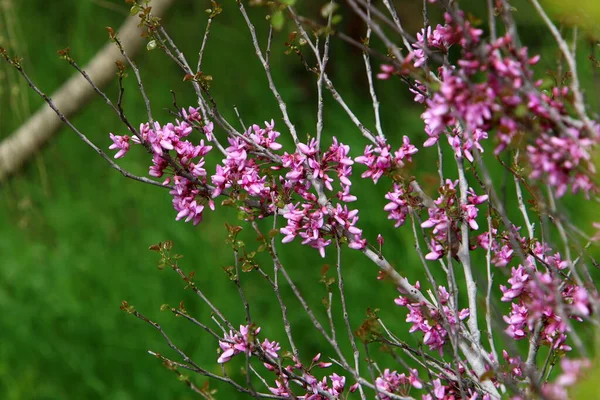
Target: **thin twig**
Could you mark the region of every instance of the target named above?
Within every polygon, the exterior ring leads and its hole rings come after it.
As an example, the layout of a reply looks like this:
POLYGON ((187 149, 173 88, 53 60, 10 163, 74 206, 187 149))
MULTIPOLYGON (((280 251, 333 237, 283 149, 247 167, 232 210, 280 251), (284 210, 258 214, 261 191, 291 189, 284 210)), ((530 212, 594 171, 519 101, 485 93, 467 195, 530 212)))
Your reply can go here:
POLYGON ((264 70, 269 84, 270 89, 276 99, 285 123, 295 143, 298 144, 298 139, 295 126, 294 126, 289 117, 286 104, 282 98, 274 83, 270 69, 270 65, 269 64, 263 55, 259 45, 256 33, 255 28, 250 19, 241 0, 237 0, 240 11, 250 32, 256 55, 259 59, 264 70))
MULTIPOLYGON (((375 125, 377 133, 379 137, 383 138, 385 137, 382 129, 380 111, 380 104, 374 88, 373 75, 370 61, 369 52, 362 51, 363 59, 365 65, 367 80, 371 97, 375 119, 375 125)), ((365 38, 365 44, 370 46, 370 41, 372 29, 371 28, 370 23, 367 23, 367 30, 365 38)), ((369 22, 371 19, 371 10, 370 8, 371 0, 368 0, 369 7, 367 10, 367 15, 369 22)))
POLYGON ((586 112, 584 99, 581 90, 575 58, 571 52, 567 43, 541 6, 538 0, 530 0, 530 1, 552 34, 571 71, 571 86, 572 94, 574 97, 574 107, 580 119, 584 122, 586 129, 591 136, 595 138, 599 135, 598 131, 595 129, 586 112))
POLYGON ((13 65, 25 79, 32 90, 44 100, 56 114, 60 120, 64 123, 74 132, 90 147, 103 158, 108 162, 111 167, 115 169, 127 178, 129 178, 141 182, 164 188, 171 188, 173 187, 155 181, 148 178, 137 176, 123 169, 117 164, 105 153, 97 146, 87 138, 87 136, 77 129, 70 121, 55 105, 50 97, 49 97, 38 88, 24 71, 20 65, 13 64, 13 65))

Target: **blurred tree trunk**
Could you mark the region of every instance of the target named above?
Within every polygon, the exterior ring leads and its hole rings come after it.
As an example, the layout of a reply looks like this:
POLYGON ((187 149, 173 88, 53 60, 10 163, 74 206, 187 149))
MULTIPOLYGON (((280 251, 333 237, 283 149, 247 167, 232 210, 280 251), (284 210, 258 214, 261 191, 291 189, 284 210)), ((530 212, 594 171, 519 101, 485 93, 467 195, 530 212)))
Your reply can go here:
MULTIPOLYGON (((0 182, 16 171, 29 159, 47 142, 51 139, 61 126, 61 122, 49 105, 45 104, 15 131, 0 143, 0 182)), ((68 118, 84 107, 91 99, 95 93, 89 83, 77 72, 55 92, 50 96, 57 107, 68 118)), ((108 42, 83 69, 100 89, 104 87, 116 76, 115 60, 125 61, 116 45, 108 42)), ((139 16, 129 16, 118 31, 118 36, 125 50, 130 57, 134 56, 145 43, 145 38, 140 37, 139 16)), ((153 15, 161 17, 175 0, 152 0, 151 4, 153 15)))

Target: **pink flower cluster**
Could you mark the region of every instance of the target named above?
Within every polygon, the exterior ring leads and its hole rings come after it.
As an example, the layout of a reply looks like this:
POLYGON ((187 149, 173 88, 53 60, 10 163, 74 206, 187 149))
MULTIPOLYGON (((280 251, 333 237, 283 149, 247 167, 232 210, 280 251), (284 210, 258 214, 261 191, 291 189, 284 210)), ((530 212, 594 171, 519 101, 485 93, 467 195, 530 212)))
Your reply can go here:
MULTIPOLYGON (((312 400, 341 399, 346 386, 346 377, 338 375, 334 373, 319 380, 309 373, 305 373, 302 377, 305 383, 303 385, 306 392, 304 395, 296 396, 291 390, 289 386, 289 381, 284 374, 275 381, 276 387, 270 387, 269 390, 275 395, 291 399, 298 398, 296 399, 312 400)), ((357 389, 358 385, 354 385, 349 388, 348 392, 353 392, 357 389)))
POLYGON ((408 197, 411 192, 411 187, 406 188, 402 185, 394 182, 393 190, 385 195, 385 199, 391 201, 383 209, 389 213, 388 218, 395 221, 395 227, 397 228, 404 225, 409 212, 409 201, 408 197))
MULTIPOLYGON (((265 339, 261 344, 257 338, 261 329, 242 324, 237 332, 232 331, 224 336, 223 340, 219 341, 219 345, 222 351, 218 359, 218 363, 223 364, 228 362, 237 354, 244 354, 261 358, 264 362, 265 367, 270 371, 276 372, 278 376, 275 387, 268 388, 275 395, 290 398, 297 398, 311 400, 322 400, 330 398, 322 393, 327 393, 335 399, 339 399, 345 388, 346 378, 335 373, 328 377, 326 376, 319 380, 310 372, 314 367, 325 368, 331 367, 332 363, 319 362, 320 354, 313 358, 310 366, 306 369, 294 356, 294 364, 286 366, 283 371, 279 370, 280 367, 278 363, 282 361, 279 354, 281 348, 279 343, 265 339), (301 384, 307 392, 305 396, 295 396, 288 385, 291 380, 301 384), (301 371, 296 377, 292 374, 301 371)), ((356 385, 349 389, 351 392, 357 389, 356 385)))
MULTIPOLYGON (((446 13, 446 24, 419 33, 413 51, 410 55, 415 67, 421 67, 426 61, 426 52, 447 56, 450 46, 459 45, 463 53, 454 66, 443 65, 439 69, 439 90, 429 95, 417 80, 411 92, 416 93, 415 101, 427 105, 422 115, 429 138, 424 143, 425 147, 434 145, 444 133, 456 155, 474 162, 473 147, 483 153, 482 143, 492 131, 498 143, 494 153, 498 154, 521 138, 520 132, 539 132, 538 135, 528 135, 524 137, 529 144, 526 148, 527 156, 532 167, 530 177, 534 179, 543 179, 556 190, 557 197, 564 195, 570 186, 573 193, 581 191, 587 195, 597 190, 591 177, 595 174, 595 167, 590 161, 591 148, 598 143, 600 129, 594 125, 595 133, 588 132, 585 127, 569 119, 569 104, 572 100, 567 87, 555 88, 549 93, 539 91, 543 81, 534 81, 531 66, 539 62, 539 56, 528 57, 526 48, 516 46, 508 34, 487 45, 481 40, 482 31, 472 27, 461 13, 459 22, 446 13)), ((385 79, 398 72, 392 65, 384 65, 378 77, 385 79)))
MULTIPOLYGON (((184 109, 181 114, 187 118, 182 121, 177 120, 175 124, 171 123, 162 125, 157 122, 141 124, 139 130, 131 140, 133 143, 146 145, 151 152, 153 165, 149 169, 149 175, 156 177, 161 177, 166 173, 173 174, 164 181, 165 185, 173 182, 174 189, 169 193, 173 195, 173 205, 177 213, 176 220, 185 219, 186 222, 191 221, 196 225, 202 220, 203 211, 206 203, 214 210, 214 204, 201 188, 206 184, 207 171, 204 167, 205 157, 213 147, 204 143, 203 139, 196 145, 185 138, 193 131, 192 123, 201 121, 197 109, 189 108, 189 116, 184 109)), ((119 136, 111 134, 110 136, 114 143, 109 148, 120 150, 116 153, 115 158, 123 157, 129 149, 130 139, 127 135, 119 136)), ((212 135, 213 125, 210 123, 202 127, 203 132, 208 136, 212 135)))
POLYGON ((482 396, 475 390, 471 388, 467 389, 465 395, 468 397, 461 397, 461 391, 459 386, 453 382, 448 382, 448 384, 444 384, 440 378, 437 378, 432 381, 432 392, 422 396, 422 400, 454 400, 463 398, 467 400, 492 400, 492 397, 487 393, 482 396))
MULTIPOLYGON (((449 306, 450 295, 445 287, 439 285, 438 290, 438 296, 441 304, 434 308, 428 308, 425 304, 415 303, 411 303, 406 297, 400 296, 394 300, 396 305, 407 307, 409 311, 406 321, 412 323, 409 333, 419 331, 424 333, 423 344, 427 345, 431 350, 437 350, 442 356, 443 352, 443 347, 446 342, 448 334, 447 328, 452 329, 457 328, 460 322, 469 316, 469 309, 460 310, 457 315, 453 308, 449 306)), ((419 281, 414 287, 420 288, 419 281)))
MULTIPOLYGON (((510 263, 514 255, 514 251, 510 244, 509 235, 508 233, 499 237, 497 229, 492 228, 491 233, 487 231, 477 236, 476 240, 478 245, 485 250, 490 250, 493 256, 490 262, 497 267, 504 267, 510 263)), ((522 246, 526 246, 526 239, 519 237, 518 232, 520 228, 512 227, 514 237, 518 239, 522 246)))
POLYGON ((377 143, 375 146, 371 145, 366 146, 363 155, 355 158, 357 163, 366 165, 368 169, 360 176, 363 178, 371 178, 375 184, 384 174, 393 170, 404 166, 404 161, 411 162, 412 160, 411 156, 419 151, 411 142, 407 136, 403 136, 403 143, 401 147, 392 154, 391 149, 391 145, 387 144, 385 138, 377 137, 377 143))
MULTIPOLYGON (((423 384, 418 377, 418 371, 415 369, 411 369, 408 378, 404 373, 399 374, 395 371, 390 371, 389 369, 385 369, 382 375, 376 378, 375 383, 377 390, 383 391, 394 394, 407 395, 411 387, 418 389, 423 389, 423 384)), ((390 400, 391 398, 383 393, 378 396, 382 400, 390 400)))
POLYGON ((205 204, 199 203, 200 199, 204 199, 211 209, 214 210, 214 203, 211 199, 207 199, 201 196, 201 191, 194 182, 183 177, 176 175, 173 178, 174 189, 169 192, 173 197, 172 203, 174 208, 178 213, 175 220, 180 220, 185 218, 185 222, 192 221, 195 226, 202 221, 205 204))
POLYGON ((414 67, 417 68, 422 67, 425 63, 427 58, 426 55, 426 51, 438 51, 446 54, 455 39, 450 28, 438 24, 434 30, 428 25, 427 30, 423 29, 417 34, 417 41, 412 45, 414 49, 411 55, 414 67), (427 40, 427 44, 425 46, 425 40, 427 40))
MULTIPOLYGON (((504 368, 507 372, 505 374, 505 378, 512 379, 512 380, 521 381, 525 376, 523 373, 523 368, 524 364, 520 356, 511 357, 507 351, 503 349, 502 356, 505 362, 504 368)), ((492 355, 489 357, 493 360, 495 356, 492 355)))
MULTIPOLYGON (((243 353, 251 355, 256 337, 260 331, 260 328, 252 328, 249 326, 240 325, 239 332, 230 331, 230 333, 224 335, 224 340, 218 342, 222 352, 217 361, 218 363, 222 364, 230 361, 232 357, 238 354, 243 353)), ((277 343, 265 341, 269 345, 268 350, 268 354, 273 355, 277 358, 277 352, 280 348, 277 343)))
POLYGON ((227 189, 232 188, 243 191, 249 196, 258 198, 263 203, 272 204, 271 189, 267 177, 261 170, 261 165, 274 161, 259 152, 263 149, 278 150, 283 146, 275 141, 281 134, 274 130, 274 121, 269 122, 265 122, 265 128, 261 128, 255 124, 241 137, 228 137, 229 147, 225 148, 226 153, 221 165, 216 165, 216 173, 210 177, 215 188, 211 196, 216 197, 220 195, 227 189))
POLYGON ((575 359, 561 358, 560 363, 562 373, 558 376, 554 382, 544 384, 542 388, 542 394, 549 400, 569 400, 570 398, 566 389, 574 385, 584 372, 587 369, 592 365, 588 359, 575 359))
POLYGON ((594 183, 591 178, 595 176, 596 170, 591 158, 591 151, 594 141, 588 138, 580 138, 581 132, 573 128, 568 128, 570 135, 559 137, 543 134, 535 140, 535 145, 528 145, 527 152, 531 165, 536 166, 532 170, 530 177, 536 179, 541 179, 546 173, 548 184, 555 188, 557 197, 564 196, 570 184, 572 192, 576 193, 581 190, 587 195, 595 190, 594 183))
MULTIPOLYGON (((584 375, 585 371, 591 367, 591 362, 587 359, 570 359, 563 357, 560 361, 560 365, 562 372, 553 382, 547 382, 542 385, 541 390, 541 395, 548 400, 571 400, 567 389, 572 386, 584 375)), ((511 397, 511 400, 526 400, 526 397, 525 397, 519 395, 511 397)))
MULTIPOLYGON (((401 398, 417 398, 409 393, 412 388, 427 391, 427 393, 421 395, 421 400, 454 400, 458 399, 473 400, 492 400, 492 397, 487 393, 482 396, 473 388, 461 388, 456 379, 447 379, 456 373, 449 364, 444 364, 446 371, 439 373, 434 373, 430 370, 430 383, 425 384, 419 379, 417 370, 411 369, 408 376, 386 369, 375 381, 376 387, 380 392, 378 398, 384 400, 390 400, 393 398, 385 393, 401 396, 401 398)), ((459 368, 459 373, 464 374, 466 369, 461 365, 459 368)))
POLYGON ((119 149, 119 151, 115 154, 114 158, 116 159, 124 157, 129 150, 130 146, 130 137, 127 135, 120 136, 109 133, 110 137, 113 142, 114 143, 108 147, 112 150, 119 149))
POLYGON ((592 311, 590 294, 587 289, 570 282, 563 272, 568 266, 567 262, 562 260, 559 253, 551 254, 548 246, 536 242, 532 249, 532 253, 524 264, 512 268, 510 277, 508 281, 509 286, 501 285, 502 301, 507 302, 512 302, 510 312, 504 319, 508 326, 506 331, 508 335, 518 340, 528 337, 536 328, 536 324, 541 323, 540 330, 541 343, 562 351, 569 351, 571 348, 565 344, 568 332, 568 326, 564 318, 573 318, 579 320, 590 315, 592 311), (543 266, 543 271, 538 268, 539 264, 543 266))
MULTIPOLYGON (((416 154, 419 150, 415 146, 410 143, 410 139, 406 136, 403 136, 403 142, 399 149, 392 153, 390 144, 387 144, 385 138, 377 137, 377 143, 375 146, 371 145, 366 146, 363 155, 355 158, 355 162, 367 166, 367 170, 360 176, 363 178, 370 178, 376 184, 380 178, 386 174, 390 174, 400 168, 404 167, 405 162, 412 162, 412 155, 416 154)), ((389 213, 388 218, 395 221, 395 228, 403 225, 409 212, 408 205, 408 197, 411 191, 410 186, 406 188, 402 184, 394 183, 393 190, 387 193, 385 197, 389 202, 383 209, 389 213)))
POLYGON ((430 245, 430 252, 424 257, 429 260, 436 260, 441 258, 450 250, 459 244, 460 233, 459 226, 459 222, 466 223, 474 230, 478 230, 478 225, 476 221, 478 214, 478 210, 477 206, 482 204, 487 201, 488 195, 476 195, 471 187, 465 204, 460 204, 460 200, 457 195, 457 190, 458 180, 453 182, 447 178, 445 185, 440 190, 440 197, 434 201, 436 208, 428 208, 429 218, 420 225, 424 228, 433 228, 432 232, 433 236, 430 245))
MULTIPOLYGON (((480 395, 474 388, 463 388, 461 392, 460 386, 456 380, 448 379, 448 377, 454 375, 455 371, 446 363, 446 373, 434 373, 430 371, 430 383, 424 384, 420 379, 418 375, 418 371, 414 369, 410 369, 408 375, 387 369, 380 376, 376 378, 375 383, 376 388, 379 392, 377 398, 383 400, 392 400, 391 395, 396 395, 402 398, 417 398, 410 393, 411 389, 423 390, 427 392, 421 395, 421 400, 453 400, 457 399, 478 400, 493 400, 489 394, 480 395), (467 397, 462 397, 463 393, 467 397)), ((466 372, 464 367, 460 366, 458 371, 462 374, 466 372)))
MULTIPOLYGON (((272 394, 286 398, 295 398, 309 400, 342 399, 344 394, 348 392, 352 393, 358 389, 358 383, 351 386, 346 390, 346 378, 335 373, 318 378, 314 374, 315 368, 324 369, 331 367, 333 363, 320 361, 321 354, 317 354, 311 361, 309 365, 305 365, 293 356, 289 365, 283 366, 287 358, 281 357, 279 353, 281 349, 279 343, 264 339, 262 344, 258 338, 260 328, 246 325, 241 325, 239 331, 231 331, 218 343, 222 351, 218 359, 218 363, 223 364, 228 362, 235 356, 239 354, 245 354, 249 357, 256 357, 262 360, 266 368, 277 375, 274 386, 268 388, 272 394), (305 394, 298 395, 292 388, 296 388, 305 394)), ((390 400, 392 395, 408 396, 411 389, 421 390, 427 390, 427 394, 422 395, 423 400, 448 400, 457 398, 460 390, 456 382, 448 379, 444 374, 434 374, 435 378, 427 385, 422 382, 416 369, 410 369, 408 374, 400 373, 386 368, 375 380, 375 387, 378 392, 378 398, 385 400, 390 400)), ((449 318, 449 322, 453 327, 458 322, 452 316, 452 311, 446 306, 449 296, 446 290, 440 286, 439 293, 444 307, 444 311, 449 318)), ((474 391, 468 388, 469 400, 476 400, 481 397, 474 391)), ((460 312, 462 320, 469 311, 464 310, 460 312)), ((430 315, 430 319, 439 319, 442 317, 430 315)), ((453 370, 448 366, 448 374, 454 374, 453 370)), ((490 400, 489 395, 484 395, 483 400, 490 400)), ((465 372, 462 366, 461 373, 465 372)))
MULTIPOLYGON (((306 143, 298 143, 295 153, 276 154, 283 147, 277 140, 280 134, 274 127, 274 121, 265 122, 264 127, 254 124, 241 135, 228 137, 229 146, 223 150, 225 157, 210 177, 212 186, 208 184, 204 156, 213 148, 202 141, 194 146, 186 137, 196 128, 202 132, 210 142, 214 140, 212 123, 204 123, 198 109, 190 108, 181 112, 184 120, 166 124, 142 124, 133 143, 143 143, 152 153, 153 164, 150 168, 150 176, 161 177, 167 172, 170 176, 164 181, 165 185, 172 184, 173 205, 177 212, 177 220, 184 219, 195 224, 200 223, 206 203, 214 210, 214 198, 223 195, 231 196, 235 200, 242 200, 240 207, 249 216, 259 218, 276 213, 282 207, 288 224, 280 230, 285 236, 282 241, 289 242, 299 235, 303 240, 303 244, 316 248, 324 257, 326 248, 334 235, 348 237, 350 248, 361 249, 365 247, 367 241, 362 238, 362 231, 357 227, 358 211, 349 209, 346 204, 357 199, 351 192, 352 160, 349 147, 333 138, 333 144, 325 151, 321 152, 315 138, 306 143), (323 202, 312 190, 316 184, 323 191, 336 193, 323 202), (296 195, 303 200, 298 203, 291 203, 296 195), (281 176, 272 176, 276 171, 282 171, 281 176), (242 201, 248 198, 254 199, 252 203, 242 201), (335 197, 340 203, 330 204, 335 197)), ((403 159, 408 159, 417 151, 405 137, 404 144, 389 161, 389 165, 401 165, 403 159)), ((122 157, 129 149, 130 137, 110 134, 113 144, 110 149, 118 149, 117 157, 122 157)))
POLYGON ((287 193, 297 192, 306 202, 296 204, 290 203, 285 206, 283 216, 287 221, 287 225, 279 230, 284 236, 283 243, 291 242, 296 236, 302 237, 302 244, 308 245, 318 250, 323 258, 325 254, 325 248, 332 243, 331 237, 335 235, 346 236, 349 240, 349 247, 360 250, 366 246, 366 240, 362 238, 362 230, 356 226, 358 219, 358 210, 350 210, 346 204, 337 203, 335 207, 329 204, 320 204, 315 195, 309 192, 314 180, 321 182, 327 191, 334 191, 332 174, 336 174, 340 187, 336 196, 338 200, 345 203, 355 201, 356 197, 350 193, 351 183, 350 179, 354 162, 349 156, 349 146, 339 143, 334 136, 332 145, 319 157, 316 140, 311 140, 308 144, 298 143, 298 151, 292 154, 284 153, 282 166, 290 171, 285 174, 285 179, 281 178, 282 185, 287 193))
MULTIPOLYGON (((256 337, 261 328, 257 328, 250 334, 250 326, 240 326, 240 332, 230 332, 219 344, 223 352, 219 358, 218 363, 224 363, 229 362, 234 355, 242 353, 263 359, 265 367, 278 375, 274 387, 268 388, 271 393, 282 398, 313 400, 340 399, 346 388, 346 377, 334 373, 319 380, 312 372, 317 367, 321 369, 328 368, 333 364, 329 362, 319 362, 321 354, 315 356, 308 367, 304 366, 296 357, 292 357, 293 364, 282 367, 283 360, 279 356, 280 347, 277 342, 272 342, 266 339, 259 346, 256 337), (298 396, 291 390, 291 382, 306 394, 298 396)), ((348 392, 354 392, 358 387, 358 383, 349 387, 348 392)))
POLYGON ((341 396, 344 392, 346 382, 346 378, 338 375, 334 373, 328 377, 324 376, 319 382, 315 377, 307 373, 302 377, 307 381, 310 386, 309 392, 302 396, 297 397, 300 399, 311 400, 325 400, 329 398, 337 399, 341 399, 341 396), (329 378, 330 383, 328 382, 328 378, 329 378))
POLYGON ((282 239, 284 243, 290 242, 298 235, 303 239, 302 243, 310 246, 318 250, 322 257, 325 257, 325 248, 331 244, 331 240, 325 237, 336 232, 340 227, 343 231, 347 231, 350 239, 349 247, 356 249, 362 249, 366 244, 366 240, 362 238, 362 230, 356 227, 358 210, 349 210, 346 205, 337 204, 336 208, 318 207, 306 203, 301 206, 291 204, 287 206, 283 216, 287 221, 287 225, 279 230, 286 236, 282 239))
MULTIPOLYGON (((279 230, 285 235, 282 242, 287 243, 300 236, 303 244, 314 247, 323 257, 334 236, 347 237, 350 248, 363 249, 366 245, 361 229, 357 227, 358 210, 351 209, 345 204, 357 200, 351 192, 352 165, 356 162, 368 167, 361 177, 372 179, 375 183, 384 175, 404 166, 418 150, 405 135, 400 147, 394 153, 384 138, 377 137, 377 144, 366 146, 363 155, 353 160, 350 156, 350 148, 335 139, 326 151, 320 151, 315 138, 306 143, 298 143, 294 153, 276 154, 283 147, 277 140, 280 134, 274 127, 274 121, 265 122, 264 127, 254 124, 243 135, 228 137, 229 146, 223 150, 225 157, 210 177, 212 185, 208 185, 204 158, 213 148, 202 140, 195 146, 187 138, 196 127, 211 141, 215 140, 212 123, 204 121, 197 108, 180 111, 184 121, 162 125, 157 122, 142 124, 132 142, 144 144, 153 154, 153 164, 150 168, 150 175, 157 177, 170 174, 163 184, 172 184, 173 205, 177 213, 177 218, 197 224, 201 221, 206 204, 214 210, 214 198, 224 194, 236 199, 254 198, 259 202, 250 203, 242 201, 239 206, 250 218, 261 218, 281 211, 288 224, 279 230), (327 192, 334 192, 339 203, 331 204, 332 196, 323 201, 312 189, 315 185, 327 192), (300 202, 292 202, 295 195, 301 198, 300 202), (271 175, 277 171, 283 172, 278 176, 271 175)), ((396 183, 393 191, 385 196, 390 202, 385 208, 398 227, 403 224, 408 212, 405 189, 396 183)), ((129 150, 130 137, 111 135, 113 149, 120 149, 116 156, 121 157, 129 150)), ((470 224, 474 219, 472 205, 466 205, 465 210, 470 224)))

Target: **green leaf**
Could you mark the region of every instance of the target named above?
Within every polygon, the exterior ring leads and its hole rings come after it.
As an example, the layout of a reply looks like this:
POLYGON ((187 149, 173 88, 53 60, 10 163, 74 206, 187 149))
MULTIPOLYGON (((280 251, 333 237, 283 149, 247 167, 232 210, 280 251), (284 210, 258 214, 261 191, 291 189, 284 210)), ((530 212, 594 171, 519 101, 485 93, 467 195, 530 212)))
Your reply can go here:
POLYGON ((280 229, 271 229, 269 232, 269 238, 272 238, 276 236, 280 233, 279 230, 280 229))
POLYGON ((130 15, 133 16, 139 13, 141 9, 139 5, 137 4, 136 4, 132 6, 130 10, 130 15))
POLYGON ((282 29, 285 22, 285 18, 283 13, 281 10, 277 10, 279 11, 276 11, 272 14, 270 19, 272 27, 277 31, 279 31, 282 29))
POLYGON ((321 9, 321 15, 323 18, 327 18, 331 15, 338 9, 339 5, 333 2, 331 2, 324 5, 321 9))
POLYGON ((296 1, 297 0, 280 0, 281 3, 287 6, 291 6, 295 5, 296 1))

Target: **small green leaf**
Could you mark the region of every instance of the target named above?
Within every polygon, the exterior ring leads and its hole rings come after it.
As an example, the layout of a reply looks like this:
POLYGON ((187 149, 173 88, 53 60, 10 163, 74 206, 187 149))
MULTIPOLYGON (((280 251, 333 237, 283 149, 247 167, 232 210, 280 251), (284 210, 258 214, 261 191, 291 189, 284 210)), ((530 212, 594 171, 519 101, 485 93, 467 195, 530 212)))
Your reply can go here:
POLYGON ((126 301, 122 301, 120 308, 121 310, 131 314, 135 312, 135 307, 127 303, 129 302, 126 301))
POLYGON ((230 206, 234 205, 234 200, 230 199, 224 199, 221 204, 221 206, 230 206))
POLYGON ((158 244, 151 245, 149 248, 150 251, 158 251, 156 252, 160 251, 161 247, 162 247, 162 243, 159 242, 158 244))
POLYGON ((270 19, 272 27, 276 30, 279 31, 282 29, 285 22, 284 14, 280 9, 272 14, 270 19))
POLYGON ((154 50, 157 46, 156 40, 152 40, 148 42, 146 47, 148 51, 154 50))
POLYGON ((133 16, 140 12, 140 6, 138 4, 134 4, 131 8, 130 11, 130 15, 133 16))
POLYGON ((329 2, 321 8, 321 14, 323 18, 328 18, 338 9, 339 5, 333 2, 329 2))
POLYGON ((245 272, 250 272, 257 268, 257 264, 249 260, 246 260, 242 265, 242 271, 245 272))
POLYGON ((297 0, 280 0, 281 3, 287 6, 291 6, 295 5, 296 1, 297 0))

